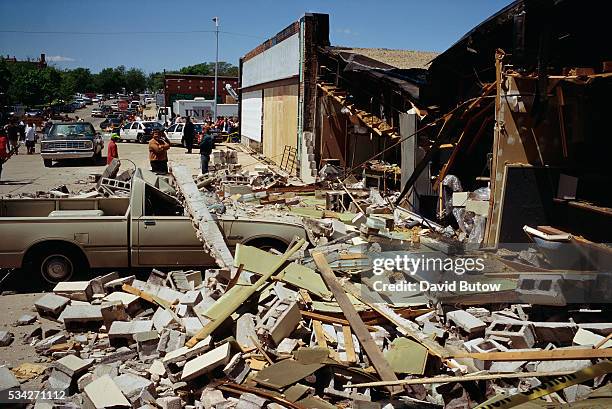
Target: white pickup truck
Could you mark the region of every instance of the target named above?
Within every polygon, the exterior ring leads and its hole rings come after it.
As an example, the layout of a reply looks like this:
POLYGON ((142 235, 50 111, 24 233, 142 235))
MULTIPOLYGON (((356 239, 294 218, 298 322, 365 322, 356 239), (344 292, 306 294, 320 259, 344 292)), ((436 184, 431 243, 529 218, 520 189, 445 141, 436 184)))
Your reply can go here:
MULTIPOLYGON (((42 278, 50 284, 65 281, 94 269, 193 268, 215 265, 212 257, 204 251, 202 244, 197 238, 190 218, 184 215, 184 209, 176 198, 161 191, 138 176, 143 174, 136 172, 131 185, 131 196, 127 198, 100 198, 26 199, 18 198, 0 199, 0 268, 20 268, 42 278)), ((264 248, 274 248, 283 251, 295 236, 306 238, 306 231, 300 223, 240 217, 225 214, 218 217, 218 223, 231 250, 238 243, 264 248)))

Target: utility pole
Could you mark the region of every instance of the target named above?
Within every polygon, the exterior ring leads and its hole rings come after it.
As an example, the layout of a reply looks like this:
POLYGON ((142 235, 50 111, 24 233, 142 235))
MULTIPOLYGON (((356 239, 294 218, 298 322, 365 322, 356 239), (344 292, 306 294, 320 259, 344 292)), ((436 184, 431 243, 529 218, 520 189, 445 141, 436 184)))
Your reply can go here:
POLYGON ((213 17, 213 21, 215 24, 216 30, 215 28, 216 40, 216 53, 215 66, 214 89, 214 112, 213 121, 217 121, 217 109, 218 87, 218 62, 219 40, 219 17, 213 17))

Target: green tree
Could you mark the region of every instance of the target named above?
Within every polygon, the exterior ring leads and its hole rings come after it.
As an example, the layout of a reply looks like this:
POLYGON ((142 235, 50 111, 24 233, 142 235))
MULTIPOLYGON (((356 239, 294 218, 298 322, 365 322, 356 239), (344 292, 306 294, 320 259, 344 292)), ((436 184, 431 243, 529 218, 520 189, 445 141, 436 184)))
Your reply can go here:
POLYGON ((101 92, 106 93, 115 93, 120 91, 123 84, 123 80, 115 69, 111 68, 105 68, 98 73, 95 77, 95 81, 97 89, 101 92))
MULTIPOLYGON (((178 73, 189 75, 214 75, 215 69, 215 62, 206 62, 181 68, 178 73)), ((230 63, 220 61, 218 64, 218 75, 223 76, 238 76, 238 67, 230 63)))
POLYGON ((147 78, 142 70, 135 68, 131 68, 125 72, 125 87, 128 92, 139 92, 144 91, 147 85, 147 78))
POLYGON ((84 93, 85 92, 95 92, 96 88, 94 82, 94 76, 89 69, 80 67, 72 70, 65 70, 65 80, 70 82, 72 87, 74 88, 74 92, 84 93))
POLYGON ((156 72, 154 73, 150 73, 147 78, 147 88, 152 91, 158 91, 163 89, 164 85, 164 73, 160 72, 156 72))

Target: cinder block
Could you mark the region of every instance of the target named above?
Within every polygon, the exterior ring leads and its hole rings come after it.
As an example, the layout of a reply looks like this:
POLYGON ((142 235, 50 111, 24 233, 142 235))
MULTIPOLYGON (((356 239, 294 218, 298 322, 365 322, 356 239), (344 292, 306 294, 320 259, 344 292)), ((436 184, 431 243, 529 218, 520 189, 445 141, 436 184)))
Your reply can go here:
POLYGON ((521 301, 526 303, 540 305, 552 305, 563 306, 567 304, 562 289, 563 277, 560 275, 541 275, 531 274, 529 275, 521 275, 518 280, 516 292, 517 292, 521 301))
POLYGON ((53 290, 55 294, 62 296, 67 297, 73 300, 84 301, 86 302, 92 299, 93 292, 92 287, 90 281, 71 281, 67 282, 59 282, 53 290))
POLYGON ((446 316, 447 320, 452 322, 459 327, 469 334, 473 334, 478 333, 482 331, 486 328, 486 323, 467 312, 463 310, 458 310, 454 311, 448 312, 446 316))
POLYGON ((49 316, 55 318, 59 317, 59 316, 66 306, 70 303, 70 299, 53 293, 50 293, 43 296, 35 302, 35 307, 40 316, 49 316))
POLYGON ((93 365, 93 359, 89 359, 85 360, 78 357, 74 355, 68 355, 52 363, 53 367, 62 372, 73 378, 76 376, 79 376, 90 367, 93 365))
POLYGON ((230 354, 230 343, 226 343, 206 353, 187 362, 184 367, 181 377, 181 381, 187 381, 198 377, 211 371, 220 366, 224 366, 229 362, 230 354))
POLYGON ((117 345, 117 343, 121 341, 130 343, 134 341, 134 335, 146 332, 150 332, 153 328, 153 322, 149 320, 134 320, 132 321, 117 321, 113 322, 108 332, 108 335, 111 345, 117 345))
POLYGON ((87 408, 103 409, 106 408, 131 408, 131 404, 114 381, 108 375, 104 375, 85 386, 84 391, 85 404, 87 408))
POLYGON ((532 327, 530 323, 517 320, 507 321, 496 320, 492 322, 485 332, 486 337, 493 336, 503 337, 509 339, 513 349, 522 348, 530 348, 534 346, 536 339, 532 327))

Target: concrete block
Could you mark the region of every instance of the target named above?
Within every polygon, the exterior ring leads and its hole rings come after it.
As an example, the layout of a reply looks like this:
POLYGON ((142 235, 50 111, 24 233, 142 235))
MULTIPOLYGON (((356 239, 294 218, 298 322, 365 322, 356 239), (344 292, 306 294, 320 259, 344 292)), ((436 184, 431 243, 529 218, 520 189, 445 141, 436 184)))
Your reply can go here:
POLYGON ((181 332, 167 328, 161 331, 159 343, 157 349, 158 352, 163 355, 180 348, 184 345, 185 341, 185 334, 181 332))
POLYGON ((50 389, 65 392, 67 395, 70 394, 70 388, 72 384, 72 377, 56 369, 53 369, 47 381, 47 387, 50 389))
POLYGON ((151 331, 153 327, 153 322, 148 320, 135 320, 133 321, 117 321, 113 322, 108 332, 108 336, 111 344, 116 346, 117 342, 121 343, 121 341, 131 343, 134 339, 134 335, 151 331))
POLYGON ((107 374, 93 381, 85 387, 84 392, 85 403, 86 407, 98 409, 111 408, 131 408, 131 404, 121 391, 115 382, 107 374))
POLYGON ((43 296, 36 301, 34 305, 39 315, 44 316, 49 316, 55 318, 59 317, 59 316, 66 306, 70 303, 70 299, 66 297, 60 296, 52 293, 48 293, 43 296))
POLYGON ((14 334, 10 332, 6 331, 0 331, 0 347, 3 347, 8 346, 13 342, 14 338, 14 334))
POLYGON ((495 336, 502 337, 510 339, 510 342, 513 349, 522 348, 530 348, 534 346, 536 339, 531 323, 522 321, 514 320, 510 321, 494 320, 486 330, 485 333, 486 337, 495 336))
POLYGON ((237 405, 236 404, 236 409, 259 409, 263 408, 267 400, 254 394, 250 393, 245 393, 241 395, 240 394, 240 398, 237 405))
POLYGON ((238 343, 243 351, 248 351, 255 348, 255 344, 253 342, 251 338, 253 337, 257 339, 257 334, 255 328, 255 315, 248 313, 244 313, 246 314, 241 315, 236 322, 236 339, 238 343))
POLYGON ((81 327, 95 327, 99 328, 103 322, 103 318, 100 306, 92 305, 86 304, 88 305, 71 305, 67 306, 58 319, 63 322, 66 329, 68 330, 81 327))
MULTIPOLYGON (((596 345, 606 338, 602 336, 581 328, 579 328, 574 337, 572 341, 574 345, 587 346, 592 346, 596 345)), ((599 347, 601 348, 608 348, 612 347, 612 340, 607 340, 604 344, 599 347)))
POLYGON ((153 316, 152 321, 155 328, 159 333, 165 328, 173 321, 173 317, 171 313, 162 307, 158 307, 153 316))
POLYGON ((110 328, 113 322, 118 321, 129 321, 130 317, 127 312, 124 304, 120 302, 114 302, 116 303, 100 305, 102 306, 100 308, 104 323, 107 328, 110 328))
POLYGON ((139 280, 134 280, 131 285, 140 290, 156 296, 169 303, 172 304, 178 303, 183 294, 180 292, 167 287, 144 282, 139 280))
POLYGON ((67 339, 65 334, 60 333, 43 339, 39 341, 39 342, 35 344, 35 349, 39 354, 49 349, 51 346, 65 342, 67 339))
POLYGON ((467 202, 468 198, 470 192, 453 192, 452 199, 452 205, 455 207, 465 207, 467 202))
POLYGON ((230 343, 226 343, 200 356, 186 362, 182 373, 181 380, 186 381, 196 378, 211 371, 220 366, 224 366, 229 362, 230 354, 230 343))
POLYGON ((145 390, 154 397, 156 394, 155 386, 153 382, 143 377, 129 373, 126 373, 114 378, 114 382, 119 388, 125 397, 133 403, 139 398, 143 390, 145 390))
POLYGON ((165 372, 170 380, 177 383, 180 379, 182 374, 182 367, 177 364, 182 363, 199 355, 209 350, 213 339, 209 336, 207 338, 198 342, 191 348, 184 346, 167 353, 162 360, 162 362, 165 368, 165 372))
POLYGON ((87 302, 92 299, 93 293, 92 287, 90 281, 69 281, 67 282, 61 282, 57 284, 53 290, 55 294, 69 298, 74 300, 83 301, 87 302))
POLYGON ((475 334, 483 331, 486 327, 486 323, 463 310, 458 310, 454 311, 448 312, 446 316, 447 320, 452 322, 459 327, 469 334, 475 334))
POLYGON ((216 407, 216 405, 226 402, 226 398, 224 397, 222 392, 218 389, 214 388, 206 387, 202 392, 200 399, 200 401, 204 409, 212 409, 216 407))
POLYGON ((36 321, 36 316, 29 314, 25 314, 21 316, 20 316, 16 322, 14 323, 18 326, 30 325, 36 321))
POLYGON ((250 367, 246 361, 242 358, 242 354, 238 353, 233 356, 230 360, 228 364, 224 367, 223 371, 229 379, 239 384, 241 384, 244 380, 250 371, 250 367))
POLYGON ((140 307, 140 298, 132 294, 123 292, 115 291, 108 295, 102 299, 103 302, 107 302, 112 304, 118 302, 122 303, 126 308, 127 312, 131 314, 137 311, 140 307))
POLYGON ((66 355, 66 356, 58 360, 53 363, 53 367, 58 370, 66 374, 72 378, 76 376, 80 376, 84 372, 93 365, 93 359, 89 359, 85 360, 78 357, 74 355, 66 355))
POLYGON ((15 376, 11 370, 5 366, 0 366, 0 392, 4 392, 10 389, 14 389, 19 390, 21 389, 20 383, 15 376))
POLYGON ((146 332, 141 332, 134 334, 134 339, 137 344, 137 349, 139 356, 141 360, 147 359, 151 357, 156 357, 159 355, 157 351, 157 347, 159 342, 159 334, 155 331, 148 331, 146 332))
POLYGON ((180 300, 180 303, 188 306, 193 307, 197 304, 202 301, 202 295, 200 291, 196 290, 191 290, 183 294, 183 295, 180 300))
POLYGON ((162 409, 182 409, 182 405, 180 397, 172 396, 165 396, 167 397, 158 398, 156 401, 157 405, 162 409))
POLYGON ((567 304, 562 290, 563 278, 561 275, 544 275, 530 274, 519 276, 516 291, 521 302, 540 305, 552 305, 563 306, 567 304))
POLYGON ((157 359, 151 363, 151 365, 146 371, 152 375, 156 375, 160 377, 162 377, 166 374, 166 370, 161 360, 157 359))
MULTIPOLYGON (((493 340, 486 340, 483 338, 476 338, 463 343, 464 348, 471 353, 503 352, 507 350, 507 348, 493 340)), ((474 364, 478 369, 483 370, 489 370, 492 361, 485 361, 474 359, 474 364)))
POLYGON ((188 337, 191 337, 197 334, 203 327, 202 323, 200 322, 199 318, 195 317, 185 317, 187 318, 182 318, 182 324, 188 337))
POLYGON ((135 358, 137 355, 137 351, 131 349, 127 347, 120 347, 114 353, 108 354, 101 358, 99 362, 107 364, 115 362, 126 361, 135 358))
POLYGON ((106 292, 104 288, 104 285, 109 282, 119 279, 120 277, 118 272, 114 272, 98 277, 91 280, 93 294, 105 294, 106 292))

